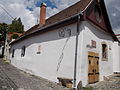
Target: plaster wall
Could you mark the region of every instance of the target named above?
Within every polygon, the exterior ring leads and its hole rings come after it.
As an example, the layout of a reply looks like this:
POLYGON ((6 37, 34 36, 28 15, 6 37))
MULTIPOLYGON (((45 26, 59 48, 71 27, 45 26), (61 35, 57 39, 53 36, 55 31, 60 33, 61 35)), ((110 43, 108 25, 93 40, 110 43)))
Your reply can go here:
POLYGON ((57 82, 57 77, 59 77, 72 78, 73 80, 74 64, 75 46, 75 41, 76 25, 78 24, 73 24, 71 25, 57 29, 58 30, 51 31, 43 34, 28 38, 27 40, 24 40, 15 44, 11 46, 11 50, 15 49, 15 54, 13 59, 11 56, 11 63, 17 67, 25 71, 39 76, 50 80, 53 81, 57 82), (21 48, 24 46, 26 46, 26 50, 25 55, 24 57, 21 57, 21 48), (40 54, 37 54, 39 45, 40 47, 40 54), (62 32, 65 34, 60 34, 64 36, 62 36, 58 35, 62 32), (71 32, 71 36, 70 34, 71 32))
POLYGON ((114 42, 114 48, 113 55, 114 57, 113 62, 114 60, 113 64, 113 68, 114 72, 120 72, 120 44, 118 42, 114 42))
MULTIPOLYGON (((75 37, 77 24, 76 23, 68 26, 63 27, 56 30, 52 31, 32 37, 12 45, 11 48, 11 50, 15 49, 15 56, 13 59, 11 56, 11 63, 15 66, 25 71, 53 81, 57 82, 57 77, 73 78, 74 74, 74 68, 75 48, 75 41, 76 41, 75 37), (24 57, 21 57, 21 48, 24 46, 26 46, 26 53, 24 57), (62 31, 64 31, 65 34, 64 37, 62 37, 58 34, 62 31), (39 45, 41 47, 40 52, 40 54, 37 54, 38 49, 39 45), (69 30, 69 28, 71 31, 71 36, 69 30)), ((103 80, 103 76, 107 76, 113 73, 113 52, 112 54, 113 48, 113 40, 111 36, 107 33, 98 28, 91 24, 85 21, 84 21, 80 23, 80 31, 78 43, 78 47, 77 74, 77 83, 79 83, 79 81, 82 81, 83 85, 84 86, 88 84, 88 51, 99 53, 100 59, 99 61, 100 65, 100 80, 103 80), (108 61, 102 61, 101 58, 102 49, 101 44, 103 41, 107 43, 108 47, 108 61), (96 48, 93 48, 87 47, 91 45, 91 40, 97 41, 96 42, 96 48)))
POLYGON ((119 56, 118 54, 119 58, 119 73, 120 71, 120 42, 119 45, 119 56))
POLYGON ((83 82, 83 86, 84 85, 88 84, 88 51, 90 51, 94 52, 99 53, 99 58, 100 56, 99 61, 100 81, 103 80, 103 76, 107 76, 112 74, 113 72, 113 54, 112 56, 113 52, 112 54, 113 46, 113 39, 110 35, 99 28, 85 21, 81 24, 80 29, 81 30, 83 31, 80 32, 79 41, 80 39, 79 44, 80 46, 78 50, 78 61, 77 65, 78 63, 77 67, 78 65, 77 74, 77 84, 80 80, 81 81, 83 82), (102 46, 101 44, 103 41, 106 42, 107 46, 108 44, 108 61, 102 61, 101 54, 102 56, 102 46), (91 40, 97 41, 96 42, 96 48, 91 48, 87 46, 91 46, 91 40))

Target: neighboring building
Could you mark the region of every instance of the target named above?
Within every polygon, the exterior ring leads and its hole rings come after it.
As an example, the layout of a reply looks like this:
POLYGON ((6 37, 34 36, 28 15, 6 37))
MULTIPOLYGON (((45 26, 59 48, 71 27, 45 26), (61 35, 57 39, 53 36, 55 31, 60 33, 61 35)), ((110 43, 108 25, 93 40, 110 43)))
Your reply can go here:
POLYGON ((10 32, 6 34, 5 42, 4 39, 1 40, 0 45, 0 58, 4 58, 2 59, 9 61, 10 57, 9 56, 10 52, 9 54, 10 48, 9 43, 14 40, 16 39, 13 39, 13 35, 18 36, 18 37, 22 35, 22 34, 15 32, 10 32))
POLYGON ((36 75, 47 79, 53 81, 58 82, 57 79, 58 77, 62 79, 62 78, 73 79, 74 88, 81 80, 84 86, 88 84, 97 82, 103 80, 103 77, 106 76, 113 74, 115 72, 120 72, 120 65, 118 49, 119 48, 118 44, 118 40, 112 30, 106 10, 106 8, 103 0, 81 0, 75 4, 70 7, 49 18, 45 21, 45 17, 46 5, 44 4, 41 5, 40 21, 40 25, 33 26, 32 28, 22 35, 22 36, 11 43, 11 51, 10 55, 11 63, 15 66, 25 71, 36 75))
POLYGON ((120 34, 116 34, 116 35, 120 42, 120 34))
POLYGON ((23 34, 21 33, 13 32, 9 32, 8 35, 8 40, 9 42, 14 41, 11 39, 16 39, 13 37, 14 35, 17 36, 16 38, 20 36, 23 34))

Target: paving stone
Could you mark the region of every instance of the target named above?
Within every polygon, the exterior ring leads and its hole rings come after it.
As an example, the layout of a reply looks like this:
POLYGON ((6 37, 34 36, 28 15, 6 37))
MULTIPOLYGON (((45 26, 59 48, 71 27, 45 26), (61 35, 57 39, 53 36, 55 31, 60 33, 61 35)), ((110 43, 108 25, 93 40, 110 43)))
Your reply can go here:
POLYGON ((89 85, 93 87, 93 90, 120 90, 120 77, 116 77, 115 75, 112 75, 106 78, 109 78, 104 80, 106 81, 102 81, 92 85, 89 85))
MULTIPOLYGON (((6 85, 7 86, 7 90, 11 90, 12 87, 13 89, 14 90, 69 90, 69 89, 56 84, 56 83, 51 82, 46 79, 44 79, 40 77, 35 76, 24 72, 15 67, 10 64, 5 64, 1 59, 0 62, 0 87, 1 85, 4 86, 6 85), (1 81, 2 79, 2 83, 1 81)), ((2 90, 1 88, 0 90, 2 90)))

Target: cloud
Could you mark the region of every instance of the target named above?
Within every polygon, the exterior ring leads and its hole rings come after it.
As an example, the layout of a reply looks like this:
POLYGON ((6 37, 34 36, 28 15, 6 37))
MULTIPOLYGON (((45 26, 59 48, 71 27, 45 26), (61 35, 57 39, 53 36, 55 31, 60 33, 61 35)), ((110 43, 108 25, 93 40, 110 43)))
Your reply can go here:
POLYGON ((120 33, 120 18, 119 20, 120 12, 120 1, 118 0, 108 0, 104 1, 106 2, 107 9, 110 21, 111 21, 111 24, 114 32, 116 33, 120 33))
POLYGON ((50 0, 51 2, 55 4, 58 10, 60 11, 70 6, 79 1, 80 0, 50 0))
POLYGON ((47 18, 59 12, 60 10, 56 8, 54 8, 48 7, 47 10, 47 17, 45 18, 47 18))
POLYGON ((0 19, 1 17, 0 22, 4 22, 10 24, 13 19, 5 12, 6 9, 7 13, 8 11, 10 15, 15 18, 18 17, 20 17, 22 22, 24 25, 25 26, 25 30, 27 30, 31 27, 36 24, 36 18, 34 14, 30 10, 26 9, 28 4, 26 6, 25 1, 26 0, 6 0, 6 4, 3 0, 1 1, 0 2, 1 3, 0 6, 4 8, 5 9, 0 9, 0 19))
POLYGON ((15 13, 11 15, 14 17, 21 17, 21 19, 23 22, 23 24, 27 25, 28 24, 29 25, 33 23, 34 23, 34 19, 35 19, 32 13, 30 12, 32 11, 27 10, 25 6, 22 4, 15 3, 11 4, 8 6, 11 11, 12 9, 11 13, 15 13), (26 22, 26 20, 27 20, 27 21, 26 22))

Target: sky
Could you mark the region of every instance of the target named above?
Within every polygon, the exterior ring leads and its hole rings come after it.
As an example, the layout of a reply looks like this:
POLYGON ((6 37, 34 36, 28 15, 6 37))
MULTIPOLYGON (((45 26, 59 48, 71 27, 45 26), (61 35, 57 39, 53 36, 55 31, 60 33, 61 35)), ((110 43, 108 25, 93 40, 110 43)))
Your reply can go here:
MULTIPOLYGON (((47 14, 46 18, 47 18, 51 16, 68 7, 79 1, 80 0, 0 0, 0 23, 4 22, 8 24, 10 24, 13 19, 15 18, 19 18, 20 17, 22 21, 22 22, 24 25, 24 30, 26 31, 31 27, 36 24, 38 24, 39 17, 40 7, 39 7, 42 2, 45 2, 47 5, 47 14)), ((113 29, 115 33, 120 33, 120 21, 119 17, 120 15, 120 0, 105 0, 105 2, 107 9, 108 13, 111 23, 113 29)))

